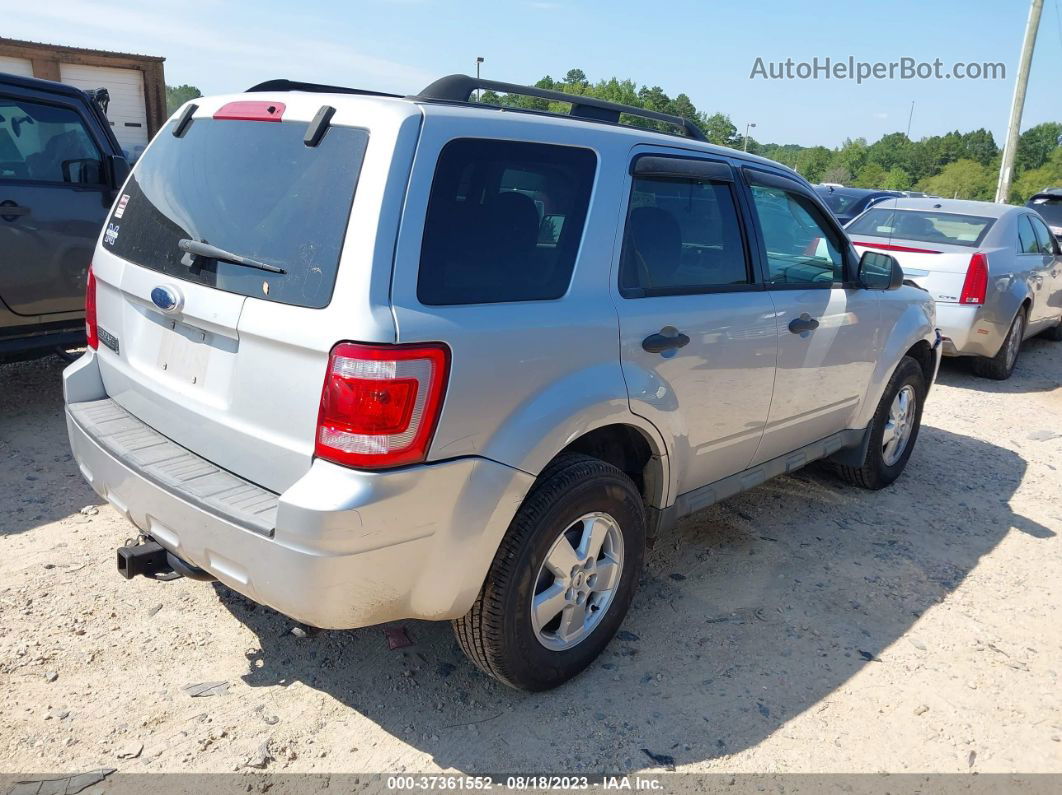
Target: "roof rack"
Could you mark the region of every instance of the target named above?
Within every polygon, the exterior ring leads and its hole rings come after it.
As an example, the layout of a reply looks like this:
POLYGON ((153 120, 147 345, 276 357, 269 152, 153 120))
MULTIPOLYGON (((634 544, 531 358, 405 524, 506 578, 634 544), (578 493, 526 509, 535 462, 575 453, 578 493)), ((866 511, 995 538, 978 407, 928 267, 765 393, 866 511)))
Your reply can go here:
POLYGON ((245 93, 258 92, 299 91, 317 93, 334 93, 391 97, 400 98, 402 95, 360 89, 294 81, 283 79, 274 79, 257 84, 247 89, 245 93))
POLYGON ((707 140, 701 130, 690 120, 679 116, 606 101, 597 98, 528 86, 475 78, 461 74, 454 74, 436 80, 420 92, 414 99, 461 103, 467 103, 476 89, 526 96, 571 104, 570 116, 580 119, 618 124, 622 113, 667 123, 681 130, 686 137, 701 141, 707 140))

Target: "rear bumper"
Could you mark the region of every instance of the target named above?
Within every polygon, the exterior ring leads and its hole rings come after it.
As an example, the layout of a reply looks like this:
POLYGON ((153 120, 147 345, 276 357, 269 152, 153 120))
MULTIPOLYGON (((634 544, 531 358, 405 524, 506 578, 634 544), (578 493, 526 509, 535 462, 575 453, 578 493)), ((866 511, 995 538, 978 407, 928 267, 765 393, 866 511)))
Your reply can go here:
POLYGON ((974 356, 993 357, 998 352, 1009 329, 985 318, 984 307, 936 302, 937 324, 944 336, 943 352, 945 356, 974 356))
MULTIPOLYGON (((501 538, 533 480, 530 475, 486 459, 469 458, 378 473, 355 471, 319 460, 284 493, 276 496, 275 526, 270 534, 211 509, 179 486, 168 485, 115 452, 105 438, 79 422, 68 406, 66 417, 72 450, 82 473, 94 489, 130 521, 170 551, 248 597, 310 625, 326 628, 354 628, 402 618, 447 619, 463 615, 474 601, 501 538)), ((68 404, 102 396, 91 394, 100 377, 91 352, 67 369, 64 378, 68 404)))

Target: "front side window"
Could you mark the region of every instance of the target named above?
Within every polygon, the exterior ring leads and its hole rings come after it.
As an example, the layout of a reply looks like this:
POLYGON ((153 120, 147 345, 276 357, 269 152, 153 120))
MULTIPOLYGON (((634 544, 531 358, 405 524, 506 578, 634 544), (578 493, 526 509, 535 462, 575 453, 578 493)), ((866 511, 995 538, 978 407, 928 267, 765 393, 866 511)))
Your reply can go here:
POLYGON ((752 184, 751 191, 763 238, 767 260, 769 284, 776 286, 795 285, 828 287, 844 281, 844 259, 831 231, 812 200, 800 193, 773 186, 752 184))
POLYGON ((624 297, 695 292, 750 284, 749 269, 731 183, 653 176, 634 179, 621 259, 620 290, 624 297))
POLYGON ((101 153, 91 138, 80 117, 73 109, 0 96, 0 180, 29 180, 54 183, 99 185, 102 181, 101 153))
POLYGON ((445 145, 438 159, 425 220, 417 288, 418 301, 426 305, 454 305, 559 299, 568 289, 582 236, 598 159, 592 150, 546 144, 478 139, 457 139, 445 145))

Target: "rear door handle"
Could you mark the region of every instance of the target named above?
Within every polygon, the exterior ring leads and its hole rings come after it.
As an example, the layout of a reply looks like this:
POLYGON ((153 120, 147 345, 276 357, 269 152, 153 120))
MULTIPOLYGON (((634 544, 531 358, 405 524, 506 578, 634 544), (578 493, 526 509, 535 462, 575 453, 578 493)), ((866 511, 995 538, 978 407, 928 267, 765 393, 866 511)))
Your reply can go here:
POLYGON ((819 327, 819 322, 807 313, 802 313, 799 318, 794 319, 789 323, 788 327, 791 333, 798 334, 813 331, 819 327))
POLYGON ((643 340, 642 346, 645 351, 652 353, 661 353, 683 347, 691 341, 687 335, 680 333, 675 327, 666 326, 659 332, 650 335, 643 340))

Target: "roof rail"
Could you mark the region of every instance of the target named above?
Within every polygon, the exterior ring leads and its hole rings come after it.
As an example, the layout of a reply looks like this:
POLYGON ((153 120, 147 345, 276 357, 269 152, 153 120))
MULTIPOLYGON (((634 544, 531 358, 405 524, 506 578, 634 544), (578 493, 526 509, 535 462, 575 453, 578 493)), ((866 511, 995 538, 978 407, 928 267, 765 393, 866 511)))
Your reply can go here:
POLYGON ((473 91, 480 89, 500 93, 521 95, 571 104, 570 116, 582 119, 618 124, 622 113, 667 123, 681 130, 687 137, 702 141, 707 140, 701 130, 690 120, 679 116, 606 101, 597 98, 528 86, 475 78, 461 74, 454 74, 439 79, 429 85, 413 98, 417 99, 464 103, 469 101, 473 91))
POLYGON ((298 91, 318 93, 334 93, 394 97, 398 98, 402 95, 360 89, 294 81, 283 79, 274 79, 257 84, 247 89, 245 93, 258 92, 271 92, 298 91))

